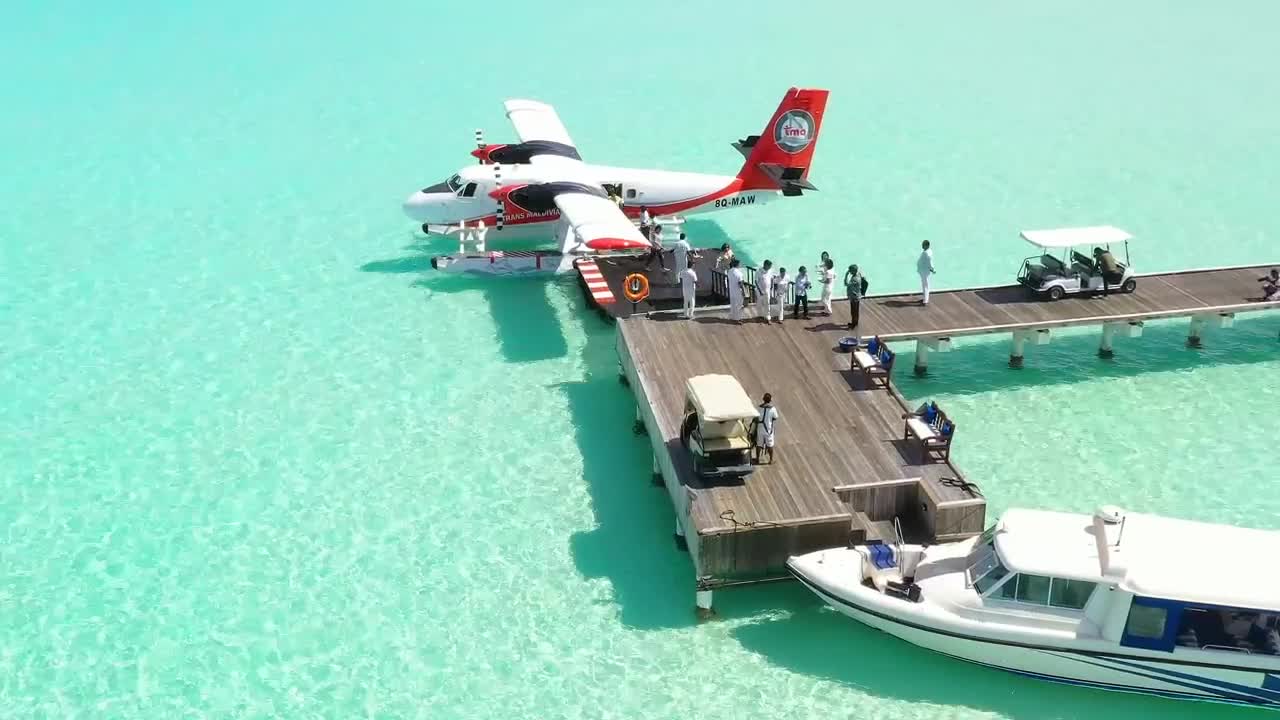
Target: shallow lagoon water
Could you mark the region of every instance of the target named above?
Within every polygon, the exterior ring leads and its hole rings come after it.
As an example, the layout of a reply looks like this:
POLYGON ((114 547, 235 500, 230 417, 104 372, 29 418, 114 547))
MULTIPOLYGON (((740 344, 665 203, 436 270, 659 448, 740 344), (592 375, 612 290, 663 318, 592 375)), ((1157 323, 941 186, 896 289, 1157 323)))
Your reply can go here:
MULTIPOLYGON (((696 243, 732 241, 751 258, 810 265, 823 248, 866 269, 876 292, 908 289, 919 238, 935 241, 942 287, 1004 282, 1024 255, 1019 228, 1115 222, 1149 242, 1134 256, 1143 271, 1277 260, 1274 202, 1280 177, 1272 4, 1055 3, 857 7, 824 0, 806 5, 656 1, 639 8, 496 2, 480 7, 398 2, 364 9, 308 4, 17 4, 0 25, 0 151, 7 163, 0 180, 0 528, 0 717, 489 717, 668 718, 730 713, 811 717, 1007 718, 1256 715, 1251 712, 1052 686, 942 659, 843 620, 791 585, 719 593, 719 622, 694 623, 689 560, 672 546, 668 499, 649 485, 646 446, 631 435, 631 397, 617 382, 611 328, 587 313, 572 283, 435 277, 426 259, 444 246, 417 239, 397 206, 403 196, 467 163, 474 127, 508 138, 500 101, 519 94, 554 102, 586 158, 616 164, 731 172, 739 163, 728 142, 758 130, 789 84, 825 86, 833 93, 816 160, 815 196, 690 223, 696 243)), ((1151 323, 1142 339, 1117 341, 1117 360, 1098 361, 1089 331, 1062 332, 1010 372, 1005 342, 969 340, 932 359, 933 377, 900 383, 910 398, 937 398, 961 424, 956 458, 998 511, 1013 504, 1087 510, 1104 502, 1201 519, 1280 528, 1272 454, 1241 431, 1275 436, 1280 318, 1261 316, 1207 335, 1205 350, 1184 349, 1182 323, 1151 323)))

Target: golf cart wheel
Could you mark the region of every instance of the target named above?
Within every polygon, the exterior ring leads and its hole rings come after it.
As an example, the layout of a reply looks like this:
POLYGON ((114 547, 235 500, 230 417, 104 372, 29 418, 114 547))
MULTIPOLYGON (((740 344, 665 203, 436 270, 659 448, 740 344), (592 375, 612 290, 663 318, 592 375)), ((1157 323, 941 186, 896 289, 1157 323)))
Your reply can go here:
POLYGON ((1062 287, 1058 286, 1054 286, 1049 289, 1047 295, 1050 301, 1055 301, 1062 299, 1065 293, 1062 287))
POLYGON ((1122 287, 1122 291, 1126 293, 1133 293, 1136 289, 1137 284, 1135 279, 1131 278, 1124 282, 1122 287))

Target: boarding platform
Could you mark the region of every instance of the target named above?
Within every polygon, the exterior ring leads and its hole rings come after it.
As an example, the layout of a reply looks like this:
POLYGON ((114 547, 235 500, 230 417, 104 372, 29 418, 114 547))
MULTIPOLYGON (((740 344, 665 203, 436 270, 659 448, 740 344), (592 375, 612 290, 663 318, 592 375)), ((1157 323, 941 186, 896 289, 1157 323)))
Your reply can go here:
MULTIPOLYGON (((674 254, 668 249, 664 254, 666 269, 662 268, 658 261, 646 262, 649 253, 605 254, 580 259, 575 262, 579 280, 590 306, 613 320, 654 311, 678 309, 682 307, 682 294, 674 264, 674 254), (627 299, 624 291, 625 279, 633 273, 639 273, 649 281, 649 296, 644 300, 634 304, 627 299)), ((720 249, 695 249, 695 271, 698 277, 696 296, 698 305, 704 307, 723 305, 729 302, 722 285, 714 280, 716 262, 720 255, 720 249)))

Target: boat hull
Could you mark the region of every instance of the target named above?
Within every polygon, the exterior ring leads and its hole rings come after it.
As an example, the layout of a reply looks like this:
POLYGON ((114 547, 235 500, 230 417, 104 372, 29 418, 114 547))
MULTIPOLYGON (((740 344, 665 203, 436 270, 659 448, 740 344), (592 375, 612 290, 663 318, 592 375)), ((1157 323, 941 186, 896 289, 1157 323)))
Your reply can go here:
POLYGON ((967 661, 1029 677, 1081 686, 1166 697, 1258 706, 1280 709, 1280 674, 1253 669, 1239 669, 1221 665, 1163 661, 1138 655, 1089 651, 1038 644, 986 639, 963 633, 924 626, 905 614, 893 612, 894 604, 910 609, 910 603, 885 596, 873 590, 840 593, 826 587, 791 566, 792 572, 809 588, 835 610, 864 624, 926 649, 967 661))

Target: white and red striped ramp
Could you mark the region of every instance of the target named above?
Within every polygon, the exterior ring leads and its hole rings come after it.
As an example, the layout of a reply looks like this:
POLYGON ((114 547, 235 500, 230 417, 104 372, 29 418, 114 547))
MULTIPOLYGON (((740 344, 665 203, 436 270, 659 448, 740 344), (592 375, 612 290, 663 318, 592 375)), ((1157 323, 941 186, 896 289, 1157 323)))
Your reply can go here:
POLYGON ((577 268, 580 275, 589 292, 597 304, 603 305, 616 303, 616 299, 594 260, 590 259, 583 259, 577 263, 577 268))

